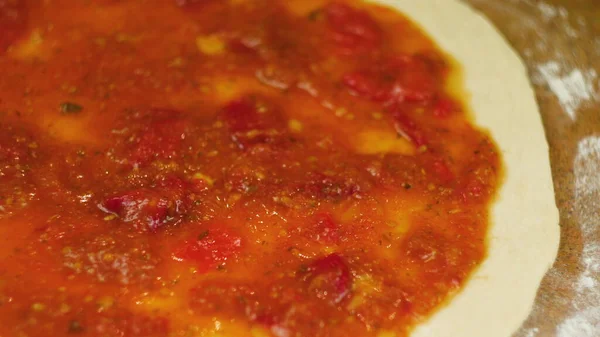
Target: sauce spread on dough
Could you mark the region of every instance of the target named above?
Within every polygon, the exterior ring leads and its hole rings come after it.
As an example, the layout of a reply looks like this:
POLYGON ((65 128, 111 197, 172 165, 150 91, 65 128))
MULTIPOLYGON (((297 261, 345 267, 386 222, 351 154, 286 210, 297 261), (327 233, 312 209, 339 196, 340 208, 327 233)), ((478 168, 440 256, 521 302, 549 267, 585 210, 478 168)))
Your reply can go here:
POLYGON ((394 11, 355 1, 284 0, 0 0, 0 299, 0 336, 230 336, 275 337, 403 336, 459 290, 484 257, 489 202, 497 186, 500 167, 498 152, 488 136, 471 125, 464 107, 449 86, 452 64, 416 26, 394 11))

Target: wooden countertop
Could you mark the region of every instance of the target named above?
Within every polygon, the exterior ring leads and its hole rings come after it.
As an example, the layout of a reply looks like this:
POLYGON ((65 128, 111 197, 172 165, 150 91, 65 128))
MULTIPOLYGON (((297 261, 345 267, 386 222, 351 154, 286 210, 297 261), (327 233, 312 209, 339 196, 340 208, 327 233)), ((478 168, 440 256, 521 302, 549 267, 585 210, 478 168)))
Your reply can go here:
POLYGON ((553 267, 543 280, 531 315, 514 337, 600 337, 600 83, 600 1, 590 0, 466 0, 485 14, 499 29, 525 60, 535 87, 549 144, 557 203, 560 211, 561 241, 558 257, 553 267))

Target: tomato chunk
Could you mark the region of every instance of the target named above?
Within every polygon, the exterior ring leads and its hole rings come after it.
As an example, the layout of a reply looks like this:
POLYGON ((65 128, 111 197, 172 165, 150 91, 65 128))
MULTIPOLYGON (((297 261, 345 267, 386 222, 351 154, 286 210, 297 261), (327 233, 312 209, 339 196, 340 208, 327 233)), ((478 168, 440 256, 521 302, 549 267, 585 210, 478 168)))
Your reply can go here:
POLYGON ((347 86, 351 93, 357 96, 366 98, 376 102, 382 102, 388 106, 394 106, 405 102, 412 103, 420 103, 427 102, 433 99, 437 90, 436 85, 436 73, 420 56, 407 56, 403 55, 385 59, 378 65, 346 74, 342 79, 342 83, 347 86))
POLYGON ((0 53, 3 52, 22 35, 26 28, 27 22, 27 18, 26 5, 24 0, 0 0, 0 53))
POLYGON ((350 90, 354 95, 367 98, 373 101, 384 101, 389 99, 391 88, 377 79, 378 75, 365 71, 360 71, 356 72, 350 73, 343 77, 342 81, 350 90))
POLYGON ((431 100, 434 96, 437 89, 437 75, 433 69, 422 56, 418 55, 412 57, 402 56, 396 57, 390 60, 387 68, 397 73, 396 78, 390 93, 390 97, 394 103, 411 102, 425 102, 431 100))
POLYGON ((266 122, 260 118, 255 102, 248 98, 243 98, 231 102, 223 108, 223 115, 231 131, 236 132, 249 131, 255 129, 262 129, 266 127, 266 122))
POLYGON ((238 254, 242 247, 242 238, 235 233, 229 230, 215 226, 199 233, 195 238, 185 241, 181 247, 177 249, 173 256, 175 260, 182 261, 190 261, 195 263, 200 272, 206 272, 213 268, 237 257, 238 254))
POLYGON ((154 228, 158 227, 167 216, 168 201, 160 197, 156 198, 151 190, 135 190, 124 194, 108 198, 102 204, 103 208, 108 212, 115 213, 126 222, 130 222, 142 218, 147 218, 149 227, 154 228))
POLYGON ((122 222, 132 222, 139 230, 146 230, 155 231, 160 227, 168 223, 176 220, 176 217, 185 214, 187 210, 187 192, 185 183, 177 178, 169 178, 164 180, 154 189, 141 188, 129 191, 106 198, 98 207, 104 212, 118 216, 122 222))
POLYGON ((332 3, 325 8, 326 16, 330 32, 330 38, 338 48, 339 53, 347 55, 368 51, 379 46, 382 39, 382 31, 378 25, 368 13, 353 8, 343 3, 332 3))
POLYGON ((254 145, 274 142, 281 134, 284 129, 284 122, 279 111, 269 106, 265 103, 259 100, 248 97, 245 97, 228 103, 222 110, 222 115, 231 133, 232 140, 237 144, 240 149, 246 149, 254 145))
POLYGON ((333 304, 338 304, 344 300, 350 293, 352 285, 352 276, 349 268, 345 260, 339 254, 334 253, 325 257, 315 260, 308 266, 307 273, 304 278, 308 285, 309 290, 319 298, 327 301, 333 304))
POLYGON ((392 114, 394 121, 394 127, 397 133, 408 140, 410 140, 415 146, 419 147, 427 144, 426 138, 423 132, 419 128, 415 122, 408 116, 400 110, 395 110, 392 114))

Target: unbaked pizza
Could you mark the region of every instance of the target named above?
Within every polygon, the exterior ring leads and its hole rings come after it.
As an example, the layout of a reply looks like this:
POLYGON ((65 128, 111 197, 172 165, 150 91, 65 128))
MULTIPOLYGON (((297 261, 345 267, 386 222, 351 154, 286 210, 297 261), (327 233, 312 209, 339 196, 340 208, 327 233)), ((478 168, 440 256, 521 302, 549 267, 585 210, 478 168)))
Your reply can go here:
MULTIPOLYGON (((441 308, 449 305, 488 255, 488 236, 492 223, 491 206, 504 178, 503 153, 490 134, 472 122, 480 113, 499 113, 472 109, 463 82, 469 68, 441 49, 418 24, 394 9, 357 1, 285 0, 0 0, 0 337, 51 336, 181 336, 278 337, 405 336, 441 308)), ((452 1, 422 2, 435 17, 443 14, 443 6, 460 6, 452 1)))

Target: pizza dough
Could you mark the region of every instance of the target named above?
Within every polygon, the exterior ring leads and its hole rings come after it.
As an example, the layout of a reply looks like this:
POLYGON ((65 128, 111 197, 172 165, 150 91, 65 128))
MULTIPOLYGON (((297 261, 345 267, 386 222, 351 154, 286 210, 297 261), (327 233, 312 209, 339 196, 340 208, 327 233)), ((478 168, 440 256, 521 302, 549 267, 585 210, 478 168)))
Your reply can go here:
POLYGON ((489 131, 502 153, 504 162, 504 179, 490 212, 491 225, 488 237, 488 256, 466 284, 463 290, 426 322, 415 329, 413 337, 510 337, 530 312, 540 281, 556 257, 559 240, 558 212, 555 202, 547 145, 539 112, 526 70, 520 58, 495 28, 480 15, 458 0, 377 0, 373 2, 398 9, 422 27, 441 48, 463 65, 466 92, 471 95, 467 103, 473 112, 476 125, 489 131))

